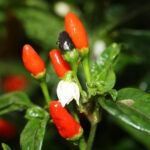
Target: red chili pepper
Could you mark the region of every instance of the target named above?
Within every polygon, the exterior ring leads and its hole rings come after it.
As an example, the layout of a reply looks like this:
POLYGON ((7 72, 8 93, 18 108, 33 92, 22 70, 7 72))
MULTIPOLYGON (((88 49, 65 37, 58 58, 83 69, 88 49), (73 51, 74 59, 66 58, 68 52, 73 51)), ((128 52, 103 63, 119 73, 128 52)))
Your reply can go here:
POLYGON ((49 55, 51 59, 53 66, 56 72, 59 77, 63 78, 66 73, 71 70, 71 68, 69 64, 65 61, 60 53, 57 49, 52 49, 54 50, 50 51, 49 55))
POLYGON ((88 42, 86 32, 83 25, 75 14, 71 13, 67 13, 67 15, 65 17, 65 25, 66 33, 67 31, 70 36, 72 40, 76 47, 76 48, 80 49, 89 47, 88 46, 88 42))
POLYGON ((25 89, 27 85, 27 81, 25 77, 22 75, 10 75, 6 77, 3 79, 3 89, 5 92, 20 91, 25 89))
POLYGON ((49 104, 50 109, 50 113, 55 124, 61 136, 65 138, 72 138, 76 135, 80 134, 81 128, 80 124, 72 117, 64 107, 62 107, 61 103, 57 101, 51 101, 50 106, 49 104))
POLYGON ((11 123, 5 120, 1 119, 0 120, 0 137, 7 139, 12 139, 16 134, 16 127, 11 123))
POLYGON ((25 66, 27 70, 29 70, 34 76, 38 75, 38 74, 43 72, 45 71, 45 67, 44 63, 40 57, 34 49, 28 44, 27 44, 25 45, 24 45, 22 54, 22 58, 25 66))

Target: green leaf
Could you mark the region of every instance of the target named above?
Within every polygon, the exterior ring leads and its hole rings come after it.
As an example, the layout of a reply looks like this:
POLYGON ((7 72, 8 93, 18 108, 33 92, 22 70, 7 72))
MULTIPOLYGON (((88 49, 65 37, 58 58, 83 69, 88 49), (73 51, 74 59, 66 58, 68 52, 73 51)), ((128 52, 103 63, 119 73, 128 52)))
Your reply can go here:
POLYGON ((26 0, 25 3, 26 6, 32 7, 40 9, 47 10, 49 9, 49 3, 45 2, 47 1, 39 0, 26 0))
POLYGON ((103 75, 107 73, 104 73, 109 70, 109 69, 112 65, 116 57, 119 55, 121 46, 116 43, 113 43, 112 45, 105 50, 103 52, 97 59, 91 67, 92 79, 96 81, 99 81, 101 78, 102 77, 104 78, 105 76, 103 75))
POLYGON ((118 124, 125 130, 134 137, 134 138, 147 147, 147 149, 150 149, 150 141, 149 143, 150 139, 150 134, 146 133, 136 129, 131 126, 130 126, 127 124, 126 124, 120 120, 116 120, 117 124, 118 124))
POLYGON ((117 90, 113 89, 112 89, 109 91, 108 92, 114 101, 116 101, 118 94, 117 90))
POLYGON ((59 33, 62 31, 64 26, 63 21, 62 21, 58 18, 52 14, 47 9, 41 10, 38 9, 33 7, 27 7, 23 6, 25 7, 19 7, 13 10, 18 19, 21 21, 24 28, 27 36, 32 40, 39 44, 41 44, 39 45, 45 49, 43 50, 48 50, 49 52, 49 49, 56 46, 56 42, 58 38, 59 33))
POLYGON ((7 144, 3 143, 2 142, 2 146, 3 150, 11 150, 11 149, 7 144))
POLYGON ((48 113, 44 111, 41 107, 37 106, 34 106, 32 107, 28 109, 27 109, 25 117, 28 119, 39 118, 40 118, 40 119, 45 117, 47 114, 48 113))
POLYGON ((38 107, 29 108, 29 110, 27 110, 27 112, 26 116, 29 120, 22 132, 21 135, 20 143, 22 148, 22 150, 41 150, 44 136, 47 122, 49 118, 49 114, 43 109, 37 106, 38 107))
POLYGON ((115 43, 114 43, 104 51, 92 65, 91 67, 92 83, 91 82, 88 86, 91 93, 91 95, 100 94, 102 94, 106 92, 111 90, 114 87, 116 79, 115 74, 112 67, 114 62, 116 58, 119 54, 121 46, 115 43))
POLYGON ((13 111, 27 108, 33 105, 32 103, 29 99, 27 95, 23 92, 15 92, 6 94, 0 96, 0 115, 13 111))
POLYGON ((100 94, 104 94, 104 93, 109 91, 113 88, 115 84, 116 78, 114 71, 112 69, 107 72, 107 77, 106 75, 105 80, 95 81, 91 83, 88 84, 89 91, 91 95, 95 96, 97 94, 102 95, 100 94))
POLYGON ((118 95, 116 103, 111 100, 108 100, 104 98, 99 98, 99 102, 103 108, 107 111, 112 115, 117 118, 121 120, 125 123, 139 130, 147 133, 150 134, 150 110, 149 112, 150 104, 150 95, 140 90, 132 88, 126 88, 119 91, 118 90, 118 95))

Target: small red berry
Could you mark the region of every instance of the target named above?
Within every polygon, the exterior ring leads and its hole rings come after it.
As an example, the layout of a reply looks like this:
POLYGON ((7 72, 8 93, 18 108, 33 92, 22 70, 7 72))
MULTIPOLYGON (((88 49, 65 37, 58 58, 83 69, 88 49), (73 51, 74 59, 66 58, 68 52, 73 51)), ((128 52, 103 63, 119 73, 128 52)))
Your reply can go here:
POLYGON ((35 76, 39 74, 39 73, 43 73, 45 70, 45 66, 43 61, 34 49, 28 44, 27 44, 25 45, 24 45, 22 53, 22 57, 24 64, 24 65, 28 71, 29 71, 35 76))
POLYGON ((5 92, 20 91, 25 89, 27 85, 27 79, 22 75, 11 75, 4 77, 3 82, 3 89, 5 92))
POLYGON ((49 104, 50 112, 50 113, 55 124, 61 136, 65 138, 72 138, 76 135, 80 134, 81 128, 80 124, 72 117, 64 107, 62 107, 61 103, 57 101, 51 101, 50 106, 49 104))
POLYGON ((2 119, 0 119, 0 137, 4 138, 5 139, 11 139, 15 136, 17 131, 15 126, 10 122, 2 119))
POLYGON ((88 46, 88 42, 86 32, 83 25, 75 14, 71 13, 67 13, 67 15, 65 17, 65 29, 66 31, 70 36, 73 42, 76 47, 76 48, 80 49, 89 47, 88 46))
POLYGON ((57 74, 60 78, 63 78, 66 73, 71 70, 71 68, 69 64, 65 61, 60 53, 57 49, 52 49, 54 50, 50 51, 49 55, 51 59, 53 66, 57 74))

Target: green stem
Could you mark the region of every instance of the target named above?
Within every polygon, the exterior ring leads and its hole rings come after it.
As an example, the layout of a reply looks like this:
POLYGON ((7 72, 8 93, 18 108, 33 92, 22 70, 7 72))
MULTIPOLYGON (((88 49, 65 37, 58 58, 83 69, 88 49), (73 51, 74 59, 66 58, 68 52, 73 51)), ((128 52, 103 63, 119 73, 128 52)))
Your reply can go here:
POLYGON ((75 119, 79 124, 80 122, 79 118, 76 112, 73 112, 73 115, 75 119))
POLYGON ((79 149, 81 150, 85 150, 86 144, 85 146, 85 141, 84 137, 82 137, 79 142, 79 149))
POLYGON ((79 123, 80 123, 80 122, 77 112, 75 110, 75 106, 72 104, 70 104, 70 110, 72 111, 74 119, 79 123))
POLYGON ((77 74, 78 66, 77 61, 76 61, 72 63, 71 64, 72 69, 75 73, 76 74, 77 74))
POLYGON ((44 96, 45 98, 46 104, 47 102, 48 106, 51 100, 48 90, 48 89, 47 85, 45 81, 41 81, 40 85, 44 96))
POLYGON ((97 127, 97 123, 93 123, 92 125, 91 123, 91 127, 89 137, 87 144, 87 146, 86 150, 91 150, 92 148, 95 135, 97 127))
POLYGON ((91 75, 89 65, 89 59, 88 55, 84 57, 82 61, 82 63, 85 75, 87 82, 90 82, 91 80, 91 75))
POLYGON ((75 72, 73 72, 73 75, 76 81, 80 91, 82 98, 85 99, 86 97, 83 90, 79 80, 78 79, 78 78, 75 72))

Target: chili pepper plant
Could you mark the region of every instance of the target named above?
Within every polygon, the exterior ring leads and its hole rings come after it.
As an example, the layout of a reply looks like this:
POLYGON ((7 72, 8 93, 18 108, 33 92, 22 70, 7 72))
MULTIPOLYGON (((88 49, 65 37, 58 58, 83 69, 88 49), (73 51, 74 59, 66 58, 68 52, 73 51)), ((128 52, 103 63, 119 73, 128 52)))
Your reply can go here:
MULTIPOLYGON (((86 31, 82 23, 76 15, 72 13, 67 13, 65 17, 65 29, 58 36, 56 40, 57 45, 47 55, 55 71, 55 75, 59 76, 59 80, 56 90, 55 88, 57 98, 53 98, 47 84, 47 75, 50 68, 45 65, 46 63, 41 58, 34 48, 29 44, 25 44, 22 49, 22 60, 26 69, 31 73, 32 79, 38 83, 43 93, 43 98, 40 100, 46 102, 41 106, 34 103, 32 101, 24 91, 17 91, 5 94, 0 96, 0 115, 13 112, 11 111, 18 111, 25 110, 25 118, 27 121, 25 126, 21 132, 20 137, 20 146, 22 150, 41 150, 47 128, 51 126, 56 126, 55 129, 61 138, 67 143, 74 145, 73 147, 82 150, 92 150, 93 145, 97 130, 97 126, 99 126, 103 117, 103 110, 106 111, 121 123, 130 126, 143 135, 150 135, 150 123, 149 118, 150 112, 148 106, 150 109, 150 95, 138 89, 132 88, 124 88, 117 91, 114 87, 117 79, 114 70, 115 66, 118 62, 118 57, 120 55, 123 44, 113 43, 99 55, 94 62, 90 62, 90 48, 86 31), (87 119, 90 125, 90 128, 85 126, 87 125, 82 122, 81 114, 87 119), (79 75, 79 71, 84 73, 84 80, 80 81, 79 75)), ((3 143, 2 146, 4 150, 10 150, 9 146, 3 143)), ((5 135, 8 137, 11 133, 6 135, 0 128, 0 137, 5 135)), ((46 149, 51 149, 50 147, 46 149)))

